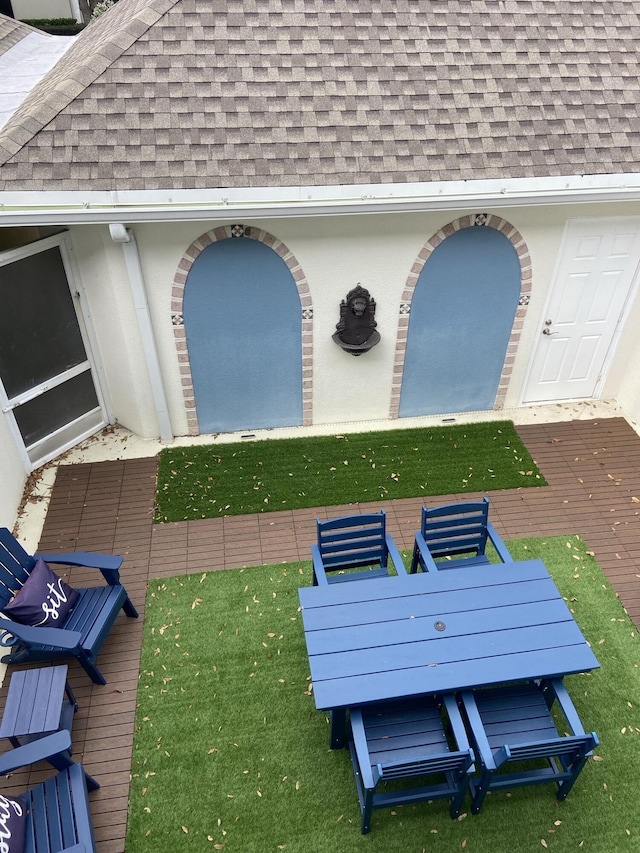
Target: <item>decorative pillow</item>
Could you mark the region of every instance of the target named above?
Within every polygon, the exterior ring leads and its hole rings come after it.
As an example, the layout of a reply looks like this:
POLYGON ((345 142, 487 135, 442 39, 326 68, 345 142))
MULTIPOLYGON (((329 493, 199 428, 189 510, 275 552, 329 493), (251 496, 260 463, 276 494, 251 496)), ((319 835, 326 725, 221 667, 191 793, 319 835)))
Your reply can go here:
POLYGON ((60 627, 78 600, 79 593, 58 577, 42 559, 38 559, 22 588, 4 608, 3 612, 10 618, 20 623, 33 626, 60 627))
POLYGON ((26 828, 27 802, 20 796, 10 798, 0 795, 0 853, 23 853, 25 842, 26 828))

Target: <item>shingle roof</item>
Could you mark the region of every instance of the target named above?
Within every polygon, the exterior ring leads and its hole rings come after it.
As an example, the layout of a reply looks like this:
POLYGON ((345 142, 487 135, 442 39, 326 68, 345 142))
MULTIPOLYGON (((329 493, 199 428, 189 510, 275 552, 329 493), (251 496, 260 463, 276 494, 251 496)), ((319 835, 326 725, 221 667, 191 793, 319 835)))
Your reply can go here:
POLYGON ((29 34, 38 31, 29 25, 4 15, 0 14, 0 55, 1 55, 29 34))
POLYGON ((84 30, 68 53, 23 104, 0 137, 0 190, 170 189, 323 185, 640 172, 640 4, 633 0, 471 0, 251 0, 123 0, 84 30))

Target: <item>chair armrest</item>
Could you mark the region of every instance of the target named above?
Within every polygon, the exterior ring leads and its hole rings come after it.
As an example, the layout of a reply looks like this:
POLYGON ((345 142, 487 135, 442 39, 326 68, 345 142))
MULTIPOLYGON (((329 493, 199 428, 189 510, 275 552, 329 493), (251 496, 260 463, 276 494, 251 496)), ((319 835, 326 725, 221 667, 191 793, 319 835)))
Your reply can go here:
POLYGON ((66 729, 21 745, 0 755, 0 775, 5 775, 19 769, 63 753, 68 753, 71 747, 71 735, 66 729))
MULTIPOLYGON (((5 618, 0 618, 0 630, 4 630, 16 638, 28 644, 49 645, 65 650, 72 650, 79 649, 82 636, 81 632, 69 630, 62 628, 34 627, 21 624, 5 618)), ((6 647, 10 644, 0 641, 0 645, 6 647)))
POLYGON ((123 556, 89 552, 48 553, 38 552, 33 557, 43 559, 46 563, 61 564, 98 569, 106 582, 110 585, 120 584, 119 570, 124 560, 123 556))
POLYGON ((412 573, 415 569, 413 563, 417 558, 418 553, 425 571, 438 571, 437 565, 430 552, 424 537, 420 531, 416 531, 414 545, 414 554, 412 564, 412 573))
POLYGON ((493 524, 489 521, 487 521, 487 530, 489 538, 500 558, 503 563, 513 563, 514 561, 501 537, 497 532, 493 524))
POLYGON ((50 553, 38 552, 34 556, 36 559, 41 558, 46 562, 59 563, 100 569, 101 570, 118 570, 121 566, 124 560, 123 556, 89 552, 50 553))
POLYGON ((314 576, 318 586, 328 586, 329 584, 324 568, 321 555, 317 544, 312 544, 311 548, 314 576))
POLYGON ((445 709, 450 722, 453 733, 458 746, 459 751, 472 751, 470 747, 466 730, 463 722, 461 713, 453 694, 444 694, 442 698, 445 709))
POLYGON ((363 786, 368 789, 374 789, 379 779, 374 779, 372 771, 370 755, 369 753, 361 710, 357 708, 353 708, 349 710, 349 717, 352 737, 351 744, 356 756, 362 780, 363 786))
POLYGON ((398 576, 406 576, 407 574, 403 559, 395 542, 390 534, 385 534, 385 541, 387 550, 398 576))
POLYGON ((469 725, 471 732, 474 744, 480 755, 481 760, 487 770, 496 770, 497 766, 478 711, 474 695, 471 691, 463 691, 460 696, 469 725))
MULTIPOLYGON (((554 699, 557 700, 559 705, 573 735, 578 737, 586 734, 581 720, 566 687, 560 678, 553 679, 545 680, 544 684, 546 689, 551 693, 552 699, 548 704, 550 709, 554 699)), ((596 733, 591 733, 595 740, 595 746, 599 743, 596 733)))

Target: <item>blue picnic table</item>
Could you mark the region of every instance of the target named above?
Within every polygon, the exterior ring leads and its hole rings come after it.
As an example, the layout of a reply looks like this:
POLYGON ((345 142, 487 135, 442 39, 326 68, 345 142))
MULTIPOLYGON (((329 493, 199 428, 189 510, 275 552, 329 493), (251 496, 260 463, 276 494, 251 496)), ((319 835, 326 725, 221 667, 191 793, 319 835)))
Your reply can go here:
POLYGON ((598 668, 599 664, 542 561, 538 560, 358 581, 353 583, 298 589, 316 707, 331 712, 331 746, 338 749, 345 744, 347 708, 390 699, 446 692, 535 678, 561 677, 598 668))

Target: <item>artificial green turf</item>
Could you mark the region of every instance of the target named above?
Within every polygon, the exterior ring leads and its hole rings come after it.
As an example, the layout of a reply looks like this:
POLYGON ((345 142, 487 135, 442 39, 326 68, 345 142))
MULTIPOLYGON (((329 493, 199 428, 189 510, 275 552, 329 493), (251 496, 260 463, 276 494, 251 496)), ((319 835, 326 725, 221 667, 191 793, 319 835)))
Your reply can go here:
POLYGON ((294 439, 283 439, 191 447, 173 447, 160 452, 157 486, 155 520, 164 522, 319 506, 367 502, 397 498, 483 491, 542 485, 546 483, 509 420, 485 423, 294 439))
POLYGON ((470 853, 538 853, 542 849, 566 853, 635 853, 640 847, 640 811, 637 807, 637 781, 640 776, 640 646, 636 632, 592 556, 578 537, 570 536, 508 542, 515 559, 543 558, 603 666, 594 672, 565 679, 586 728, 597 732, 602 742, 564 803, 557 802, 551 785, 491 793, 480 815, 451 821, 445 801, 375 811, 370 835, 360 835, 360 817, 348 750, 330 751, 326 715, 314 708, 296 588, 310 583, 310 564, 300 563, 177 577, 149 583, 134 746, 127 853, 216 849, 232 853, 354 853, 361 850, 406 853, 470 853))

